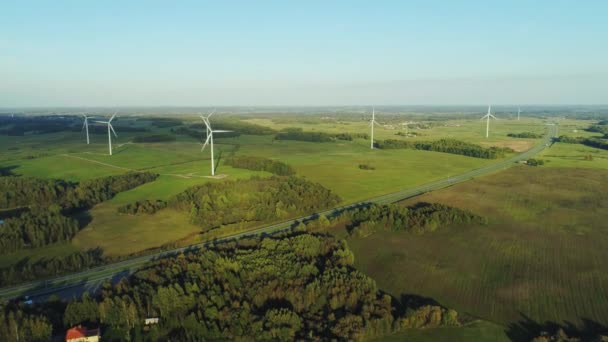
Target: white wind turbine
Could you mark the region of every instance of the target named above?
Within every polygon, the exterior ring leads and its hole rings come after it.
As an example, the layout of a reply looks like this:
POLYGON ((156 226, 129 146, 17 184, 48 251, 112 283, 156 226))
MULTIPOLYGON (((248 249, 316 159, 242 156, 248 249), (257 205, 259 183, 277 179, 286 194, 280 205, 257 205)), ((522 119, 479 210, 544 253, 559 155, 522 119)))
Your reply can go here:
POLYGON ((83 127, 81 128, 86 130, 86 136, 87 144, 89 144, 90 143, 89 138, 88 120, 88 118, 86 114, 83 114, 84 120, 83 127))
POLYGON ((373 106, 372 111, 372 118, 370 121, 371 132, 371 136, 370 145, 371 149, 374 149, 374 124, 380 126, 375 119, 375 109, 373 106))
POLYGON ((518 113, 517 119, 519 122, 520 118, 521 109, 522 108, 518 107, 518 111, 517 115, 518 113))
POLYGON ((209 118, 215 113, 215 109, 206 117, 202 115, 200 116, 206 126, 206 131, 207 137, 201 149, 201 153, 209 143, 210 144, 211 164, 211 175, 214 176, 215 174, 214 150, 213 133, 218 133, 233 132, 229 130, 212 130, 209 120, 209 118))
POLYGON ((481 118, 481 120, 485 119, 487 120, 486 129, 486 138, 490 137, 489 136, 489 126, 490 118, 498 119, 493 115, 491 113, 491 105, 489 105, 487 114, 481 118))
POLYGON ((117 135, 112 125, 111 126, 111 122, 117 114, 117 112, 116 111, 108 121, 94 121, 97 123, 107 124, 108 128, 108 132, 109 150, 109 155, 112 155, 112 148, 111 131, 117 138, 117 135))

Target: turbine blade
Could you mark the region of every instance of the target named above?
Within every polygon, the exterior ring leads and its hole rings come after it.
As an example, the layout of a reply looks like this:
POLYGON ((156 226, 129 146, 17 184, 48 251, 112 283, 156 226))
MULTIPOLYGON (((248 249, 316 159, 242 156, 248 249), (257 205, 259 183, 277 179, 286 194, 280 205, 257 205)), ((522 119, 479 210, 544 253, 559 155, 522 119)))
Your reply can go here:
POLYGON ((207 135, 207 137, 204 144, 203 145, 201 149, 201 152, 203 152, 205 148, 208 144, 211 137, 211 135, 207 135))
POLYGON ((235 132, 231 130, 212 130, 213 133, 220 133, 231 132, 235 132))
POLYGON ((108 125, 110 129, 113 133, 115 136, 116 138, 117 136, 117 135, 115 131, 114 130, 113 126, 109 123, 108 124, 108 125))
POLYGON ((117 110, 111 117, 108 122, 111 122, 117 114, 117 110))
POLYGON ((86 121, 86 119, 83 123, 81 130, 81 131, 85 129, 87 122, 86 121))
POLYGON ((211 116, 216 112, 216 109, 212 109, 214 110, 207 116, 207 119, 211 116))

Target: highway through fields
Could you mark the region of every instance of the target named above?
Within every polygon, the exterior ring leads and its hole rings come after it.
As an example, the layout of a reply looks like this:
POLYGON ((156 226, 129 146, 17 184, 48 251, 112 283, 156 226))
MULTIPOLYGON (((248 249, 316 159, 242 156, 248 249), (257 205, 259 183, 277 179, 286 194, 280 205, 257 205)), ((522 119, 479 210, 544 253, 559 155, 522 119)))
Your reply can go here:
POLYGON ((372 203, 383 204, 393 203, 428 192, 440 189, 478 177, 505 169, 525 160, 529 159, 542 151, 550 145, 557 132, 555 125, 549 124, 547 128, 547 132, 542 141, 529 150, 493 164, 444 179, 348 205, 335 208, 275 224, 265 226, 214 240, 188 246, 132 258, 122 261, 101 266, 51 279, 32 282, 0 289, 0 299, 7 300, 27 295, 31 298, 43 298, 54 294, 64 297, 78 296, 85 291, 96 291, 107 280, 117 280, 130 274, 146 263, 150 261, 205 247, 213 243, 223 242, 240 238, 246 236, 275 233, 293 228, 301 222, 312 220, 322 215, 329 216, 356 207, 368 205, 372 203))

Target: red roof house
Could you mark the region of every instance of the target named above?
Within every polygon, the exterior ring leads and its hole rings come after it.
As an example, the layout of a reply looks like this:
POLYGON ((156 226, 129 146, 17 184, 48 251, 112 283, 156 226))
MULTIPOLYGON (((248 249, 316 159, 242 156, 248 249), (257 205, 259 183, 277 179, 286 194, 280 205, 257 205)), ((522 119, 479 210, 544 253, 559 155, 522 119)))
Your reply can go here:
POLYGON ((98 342, 100 339, 100 329, 98 328, 89 330, 81 325, 71 328, 66 332, 66 336, 65 338, 66 342, 98 342))

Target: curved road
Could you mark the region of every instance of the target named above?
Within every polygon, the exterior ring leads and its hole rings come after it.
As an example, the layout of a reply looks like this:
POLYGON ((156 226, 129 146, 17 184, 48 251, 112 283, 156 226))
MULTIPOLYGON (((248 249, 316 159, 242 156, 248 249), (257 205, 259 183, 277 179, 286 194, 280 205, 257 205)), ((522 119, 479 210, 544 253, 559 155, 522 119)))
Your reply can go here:
MULTIPOLYGON (((77 273, 67 275, 48 280, 38 281, 0 289, 0 298, 5 300, 21 296, 38 297, 43 297, 53 294, 68 296, 76 295, 83 291, 96 290, 106 279, 115 279, 128 275, 146 263, 152 260, 169 256, 192 249, 198 249, 214 242, 210 241, 171 250, 138 257, 115 263, 97 267, 77 273)), ((311 220, 321 215, 328 216, 354 207, 367 205, 371 203, 384 204, 392 203, 473 179, 479 176, 505 169, 521 161, 531 158, 549 146, 556 134, 556 125, 548 125, 547 133, 542 141, 529 150, 499 162, 455 176, 429 183, 419 186, 384 195, 350 205, 339 207, 302 217, 218 239, 215 241, 225 241, 245 236, 274 233, 292 228, 300 222, 311 220)))

